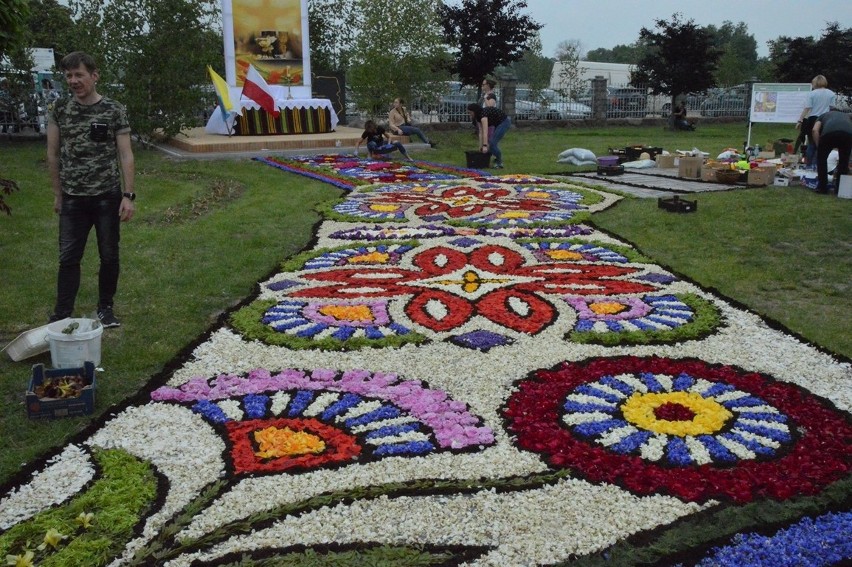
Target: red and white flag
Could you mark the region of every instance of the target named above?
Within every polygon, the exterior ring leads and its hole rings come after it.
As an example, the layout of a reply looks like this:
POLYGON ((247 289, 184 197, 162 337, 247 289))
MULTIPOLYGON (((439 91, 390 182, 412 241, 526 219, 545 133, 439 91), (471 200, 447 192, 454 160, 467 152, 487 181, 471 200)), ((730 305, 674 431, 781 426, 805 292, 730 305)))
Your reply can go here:
POLYGON ((259 72, 250 64, 243 85, 242 95, 258 103, 262 109, 276 117, 279 115, 279 111, 276 107, 274 98, 271 89, 259 72))

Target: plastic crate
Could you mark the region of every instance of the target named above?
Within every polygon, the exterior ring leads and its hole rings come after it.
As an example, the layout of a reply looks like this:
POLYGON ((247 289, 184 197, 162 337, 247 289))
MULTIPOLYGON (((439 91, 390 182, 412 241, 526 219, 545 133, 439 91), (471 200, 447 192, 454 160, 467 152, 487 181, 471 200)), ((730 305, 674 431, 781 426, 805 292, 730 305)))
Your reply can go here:
POLYGON ((467 167, 470 168, 479 169, 488 168, 490 165, 491 153, 483 153, 480 151, 465 151, 467 167))
POLYGON ((658 198, 658 207, 671 212, 686 213, 697 211, 697 201, 693 201, 682 199, 678 196, 674 196, 670 198, 658 198))
POLYGON ((597 171, 597 175, 608 176, 622 175, 624 172, 624 167, 621 165, 614 165, 610 166, 598 166, 597 171))
POLYGON ((37 364, 32 367, 32 374, 26 395, 26 406, 28 417, 32 419, 42 419, 75 416, 93 413, 94 407, 96 382, 94 363, 87 361, 82 368, 69 368, 49 370, 45 370, 43 364, 37 364), (43 383, 45 379, 70 375, 77 375, 82 376, 86 385, 82 390, 79 397, 66 399, 40 399, 35 393, 35 388, 43 383))

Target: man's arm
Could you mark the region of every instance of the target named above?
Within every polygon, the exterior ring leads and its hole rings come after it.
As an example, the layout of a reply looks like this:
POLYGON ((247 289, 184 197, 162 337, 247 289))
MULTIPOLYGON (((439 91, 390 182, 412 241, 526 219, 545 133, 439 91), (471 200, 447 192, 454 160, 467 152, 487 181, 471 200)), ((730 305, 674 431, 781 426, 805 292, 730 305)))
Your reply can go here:
POLYGON ((52 190, 54 195, 54 203, 53 208, 55 213, 59 213, 61 209, 62 195, 59 171, 60 132, 57 124, 49 121, 47 127, 47 162, 52 190))
POLYGON ((814 125, 811 131, 811 137, 814 144, 818 146, 819 142, 821 126, 822 125, 821 121, 817 121, 814 125))
MULTIPOLYGON (((135 188, 135 164, 131 140, 130 131, 115 135, 124 187, 125 192, 133 193, 135 188)), ((119 214, 122 221, 128 221, 133 217, 135 210, 135 203, 130 199, 125 197, 122 200, 119 211, 119 214)))

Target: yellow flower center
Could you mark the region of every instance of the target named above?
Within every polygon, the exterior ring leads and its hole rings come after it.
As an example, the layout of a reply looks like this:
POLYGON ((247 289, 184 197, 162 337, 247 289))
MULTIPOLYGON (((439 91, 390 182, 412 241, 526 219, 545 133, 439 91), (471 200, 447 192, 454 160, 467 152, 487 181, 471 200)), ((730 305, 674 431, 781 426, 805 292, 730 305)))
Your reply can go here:
POLYGON ((348 306, 342 305, 325 305, 318 310, 320 314, 330 317, 340 321, 353 321, 366 322, 374 320, 373 313, 369 306, 361 305, 348 306))
POLYGON ((716 401, 705 398, 696 393, 688 392, 670 392, 668 393, 634 393, 622 406, 622 414, 627 421, 640 428, 661 434, 683 436, 712 435, 721 430, 733 414, 716 401), (665 404, 679 404, 690 410, 695 414, 693 419, 673 421, 658 418, 655 414, 655 410, 665 404))
POLYGON ((498 218, 512 219, 519 218, 527 218, 531 215, 527 212, 523 211, 508 211, 498 215, 498 218))
POLYGON ((595 302, 588 305, 589 309, 593 312, 599 315, 616 314, 622 312, 628 307, 623 304, 618 302, 595 302))
POLYGON ((541 191, 532 191, 525 194, 525 196, 529 198, 545 199, 549 199, 552 197, 549 193, 541 191))
POLYGON ((254 437, 259 446, 255 455, 263 459, 298 456, 308 454, 318 454, 325 450, 326 446, 324 441, 317 436, 303 431, 297 432, 287 427, 282 429, 272 426, 255 432, 254 437))
POLYGON ((546 251, 546 255, 552 259, 560 261, 575 260, 582 260, 583 258, 582 254, 573 251, 567 250, 561 250, 557 249, 555 250, 550 250, 546 251))
POLYGON ((390 256, 389 254, 376 251, 370 253, 354 256, 349 258, 348 261, 350 264, 361 263, 385 263, 389 260, 390 256))
POLYGON ((369 209, 379 212, 393 212, 399 209, 396 205, 384 204, 371 204, 369 209))

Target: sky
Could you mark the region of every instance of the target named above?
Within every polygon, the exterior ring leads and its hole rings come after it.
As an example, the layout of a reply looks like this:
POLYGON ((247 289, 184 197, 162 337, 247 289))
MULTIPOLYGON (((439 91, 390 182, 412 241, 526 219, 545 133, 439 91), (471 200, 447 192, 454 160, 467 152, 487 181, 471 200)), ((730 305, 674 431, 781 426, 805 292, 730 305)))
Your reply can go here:
POLYGON ((827 23, 837 21, 843 29, 852 26, 852 0, 780 0, 748 2, 731 2, 680 0, 527 0, 527 8, 525 13, 544 26, 541 31, 544 56, 553 57, 558 43, 567 40, 579 40, 583 53, 596 48, 610 49, 619 44, 631 44, 637 40, 641 28, 655 29, 655 20, 671 18, 674 13, 682 13, 682 21, 693 20, 699 26, 714 25, 719 28, 727 19, 735 24, 744 21, 757 43, 758 57, 769 56, 767 42, 780 36, 799 37, 812 36, 819 39, 827 23))

